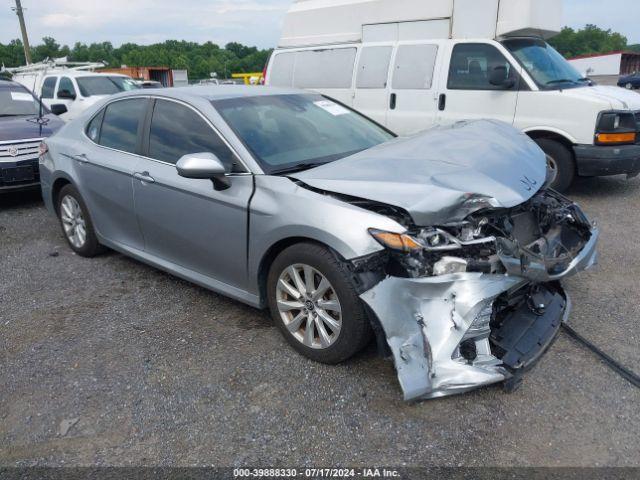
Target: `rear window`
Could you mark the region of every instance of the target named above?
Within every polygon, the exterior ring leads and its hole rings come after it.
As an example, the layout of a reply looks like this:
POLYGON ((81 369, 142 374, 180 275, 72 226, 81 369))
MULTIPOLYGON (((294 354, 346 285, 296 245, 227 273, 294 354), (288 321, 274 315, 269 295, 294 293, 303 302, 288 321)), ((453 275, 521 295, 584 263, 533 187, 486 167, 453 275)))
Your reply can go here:
POLYGON ((283 87, 310 88, 345 88, 351 88, 356 54, 356 48, 341 48, 335 49, 311 50, 288 53, 278 53, 275 57, 269 75, 271 85, 283 87))
POLYGON ((124 100, 113 102, 107 106, 104 115, 100 132, 99 144, 111 148, 131 153, 135 153, 137 144, 139 126, 146 112, 147 103, 147 99, 141 98, 139 99, 124 100))

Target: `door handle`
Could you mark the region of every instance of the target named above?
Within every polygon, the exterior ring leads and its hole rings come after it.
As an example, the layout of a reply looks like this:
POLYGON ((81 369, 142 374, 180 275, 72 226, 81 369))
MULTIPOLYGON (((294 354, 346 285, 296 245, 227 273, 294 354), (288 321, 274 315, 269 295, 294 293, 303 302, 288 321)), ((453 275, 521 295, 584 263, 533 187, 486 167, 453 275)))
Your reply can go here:
POLYGON ((77 154, 72 158, 82 164, 86 164, 89 163, 89 160, 86 154, 77 154))
POLYGON ((446 107, 446 94, 440 94, 438 103, 438 107, 439 111, 444 111, 446 107))
POLYGON ((155 183, 155 179, 149 175, 149 172, 145 172, 139 173, 141 172, 135 172, 134 174, 134 178, 142 182, 143 183, 155 183))
POLYGON ((397 102, 397 95, 396 93, 392 93, 390 96, 390 108, 391 110, 395 110, 397 102))

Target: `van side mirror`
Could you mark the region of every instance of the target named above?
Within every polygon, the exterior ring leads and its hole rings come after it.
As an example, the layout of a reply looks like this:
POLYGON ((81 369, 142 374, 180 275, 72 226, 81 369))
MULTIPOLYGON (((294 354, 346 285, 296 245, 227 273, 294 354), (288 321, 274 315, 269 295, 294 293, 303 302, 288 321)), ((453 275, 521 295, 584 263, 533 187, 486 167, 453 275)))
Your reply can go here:
POLYGON ((489 79, 489 84, 496 86, 501 87, 506 90, 510 89, 514 87, 516 82, 513 78, 509 78, 506 66, 500 65, 492 68, 490 72, 489 79))
POLYGON ((63 99, 74 100, 76 99, 76 95, 68 90, 64 89, 66 90, 62 90, 58 91, 57 95, 58 99, 63 99))
POLYGON ((51 105, 50 109, 53 114, 58 116, 64 114, 68 112, 66 105, 62 104, 54 104, 52 105, 51 105))
POLYGON ((198 179, 211 179, 216 190, 224 190, 230 188, 231 184, 230 180, 226 176, 226 168, 215 154, 208 152, 188 154, 180 158, 176 165, 177 170, 179 175, 185 178, 198 179))

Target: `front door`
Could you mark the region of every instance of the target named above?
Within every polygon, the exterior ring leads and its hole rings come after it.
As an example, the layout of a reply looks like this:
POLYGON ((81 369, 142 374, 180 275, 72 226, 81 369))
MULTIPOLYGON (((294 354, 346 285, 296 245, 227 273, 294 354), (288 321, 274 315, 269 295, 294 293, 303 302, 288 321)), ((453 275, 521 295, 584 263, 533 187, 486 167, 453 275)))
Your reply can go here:
POLYGON ((79 179, 78 186, 91 214, 94 225, 99 234, 109 240, 141 251, 144 246, 142 236, 135 216, 133 193, 133 173, 138 160, 139 139, 149 101, 145 97, 125 100, 114 101, 93 118, 86 128, 87 139, 76 142, 71 151, 65 152, 74 162, 75 172, 79 179))
POLYGON ((517 105, 519 86, 521 75, 521 67, 511 64, 504 55, 495 45, 488 43, 456 43, 451 51, 448 77, 446 85, 441 89, 438 98, 438 124, 451 124, 461 120, 469 120, 490 118, 513 124, 517 105), (508 77, 513 80, 511 87, 492 85, 489 80, 491 72, 496 67, 506 69, 508 77))
POLYGON ((201 114, 186 104, 158 99, 155 103, 147 138, 146 159, 141 159, 136 168, 134 187, 136 210, 145 241, 146 252, 161 260, 208 277, 229 286, 244 289, 247 282, 247 246, 248 204, 253 191, 253 177, 240 167, 237 158, 221 137, 201 114), (185 154, 212 152, 226 165, 231 175, 231 186, 226 190, 216 190, 211 180, 184 178, 178 175, 175 164, 185 154))

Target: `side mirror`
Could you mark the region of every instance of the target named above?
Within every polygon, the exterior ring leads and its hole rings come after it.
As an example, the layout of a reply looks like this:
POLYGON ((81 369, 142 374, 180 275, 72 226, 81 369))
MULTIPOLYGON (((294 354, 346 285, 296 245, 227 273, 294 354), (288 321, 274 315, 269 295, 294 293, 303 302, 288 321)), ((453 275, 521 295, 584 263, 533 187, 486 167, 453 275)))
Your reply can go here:
POLYGON ((504 88, 505 89, 511 89, 515 84, 515 80, 508 77, 508 74, 506 66, 496 66, 491 69, 489 77, 489 83, 492 85, 504 88))
POLYGON ((52 113, 58 116, 64 114, 68 112, 66 105, 62 104, 54 104, 52 105, 51 105, 50 109, 52 113))
POLYGON ((62 90, 57 93, 57 97, 60 99, 65 99, 74 100, 76 99, 76 95, 72 93, 68 90, 62 90))
POLYGON ((206 152, 201 153, 189 154, 180 158, 176 165, 177 170, 179 175, 186 178, 197 179, 211 179, 216 190, 223 190, 227 189, 231 186, 231 182, 226 176, 226 170, 224 166, 217 156, 212 153, 206 152))

